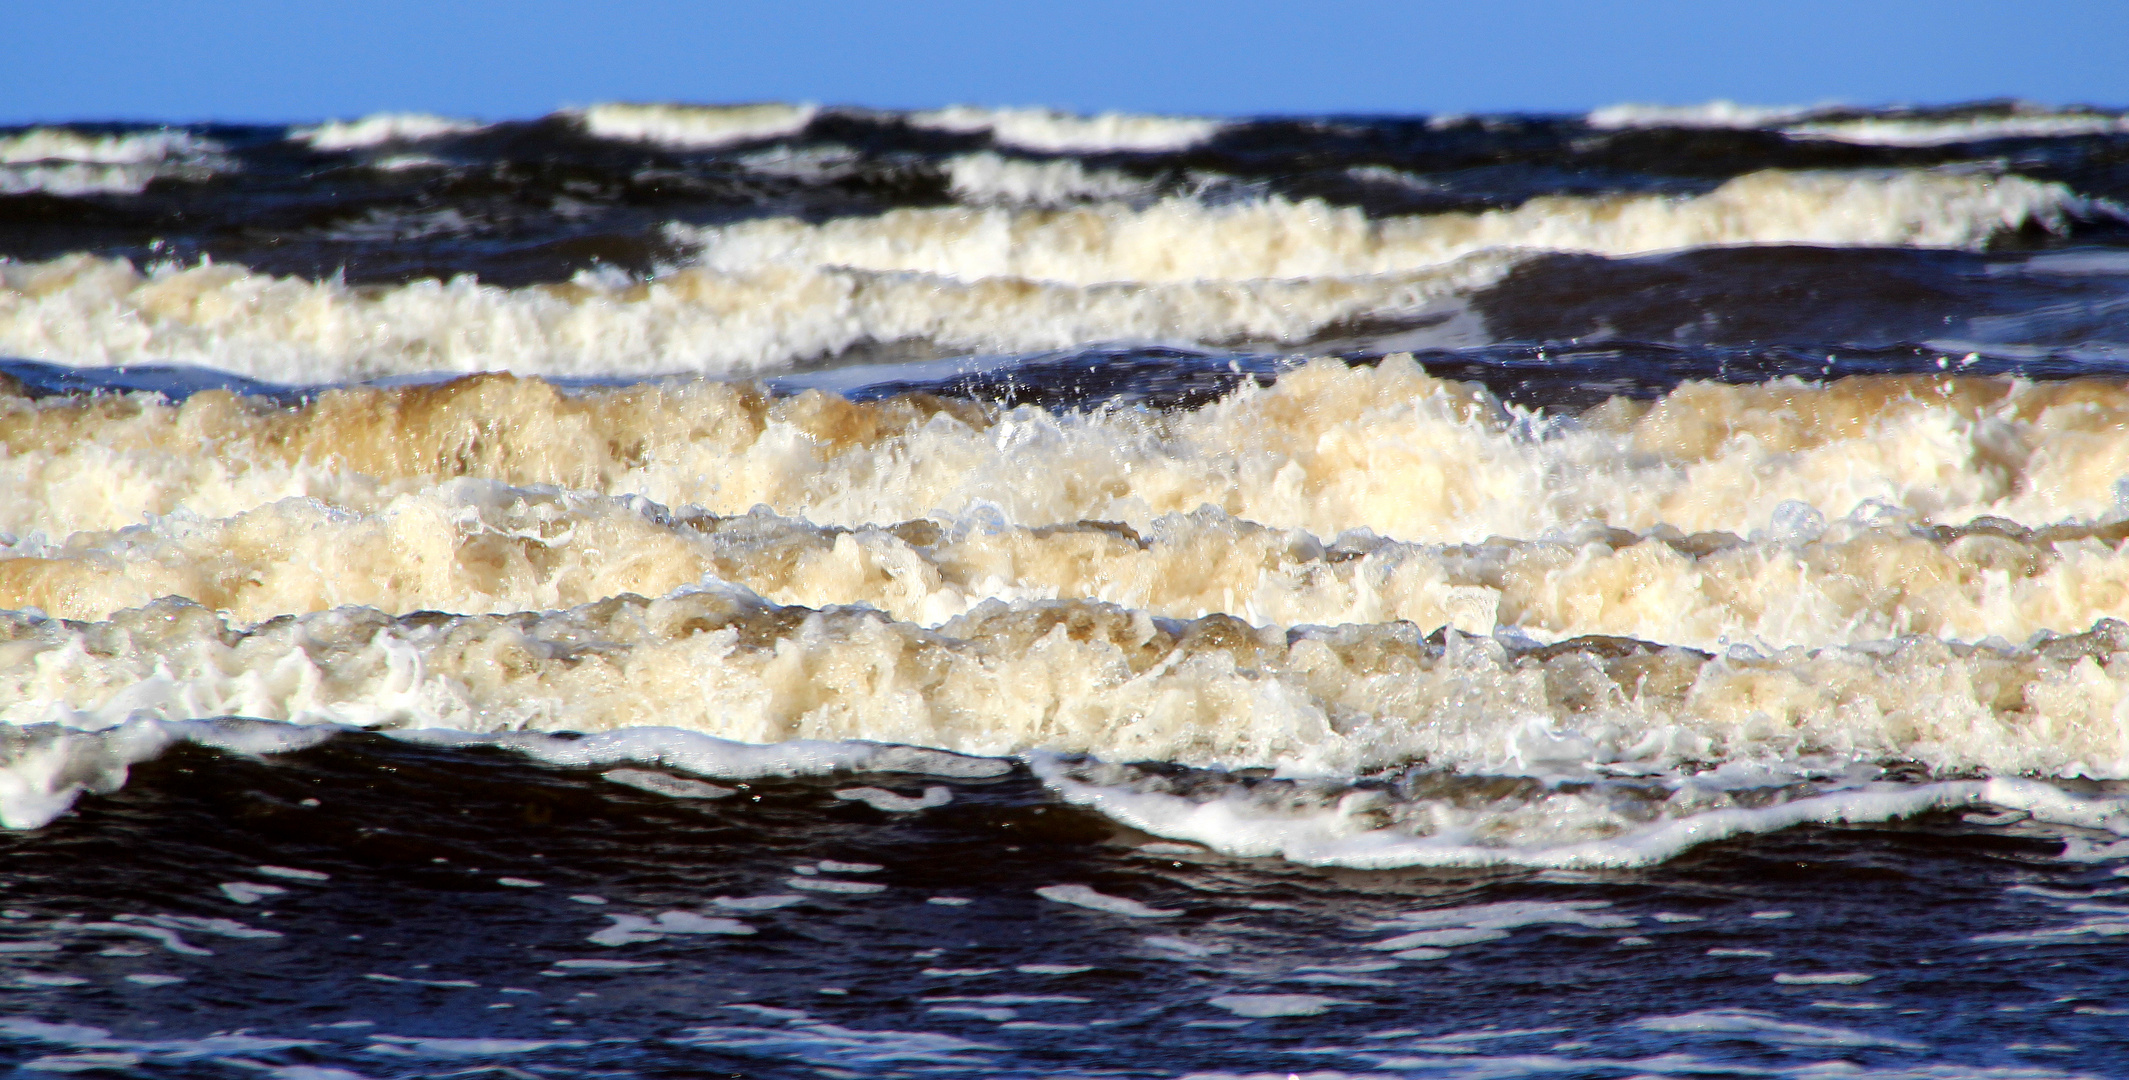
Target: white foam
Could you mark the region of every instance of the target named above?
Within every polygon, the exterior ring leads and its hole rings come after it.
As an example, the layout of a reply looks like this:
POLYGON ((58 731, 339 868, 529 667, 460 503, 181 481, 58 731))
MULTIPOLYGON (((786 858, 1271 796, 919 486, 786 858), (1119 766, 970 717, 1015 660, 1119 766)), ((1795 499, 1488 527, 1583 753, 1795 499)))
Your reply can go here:
MULTIPOLYGON (((380 1044, 368 1048, 368 1052, 452 1058, 504 1056, 537 1052, 557 1048, 573 1048, 588 1045, 580 1041, 511 1039, 495 1038, 450 1038, 410 1037, 379 1034, 372 1037, 380 1044)), ((591 961, 561 961, 562 966, 591 964, 591 961)))
POLYGON ((1077 1004, 1092 1004, 1094 999, 1068 995, 993 994, 989 995, 945 995, 926 997, 926 1002, 954 1002, 999 1005, 1077 1004))
POLYGON ((0 770, 0 825, 15 829, 38 828, 64 813, 82 793, 110 793, 123 785, 129 766, 157 757, 176 738, 161 724, 128 725, 115 732, 91 733, 53 730, 13 733, 6 768, 0 770))
POLYGON ((229 264, 139 271, 123 261, 73 255, 44 265, 0 263, 0 349, 9 355, 97 366, 175 361, 273 379, 313 383, 454 370, 596 377, 690 372, 741 377, 870 343, 915 341, 975 352, 1030 352, 1104 340, 1304 340, 1326 325, 1368 314, 1414 310, 1497 279, 1511 260, 1484 260, 1379 279, 1084 287, 1016 281, 962 282, 891 272, 774 266, 736 273, 683 268, 643 284, 587 274, 566 285, 503 289, 464 278, 374 289, 257 274, 229 264))
POLYGON ((997 1022, 1002 1022, 1010 1020, 1017 1016, 1016 1010, 1009 1008, 991 1008, 972 1006, 931 1006, 925 1010, 930 1013, 965 1016, 997 1022))
POLYGON ((105 194, 138 194, 157 178, 183 174, 188 171, 161 165, 109 165, 66 162, 53 164, 13 165, 0 164, 0 195, 15 195, 41 193, 65 197, 105 194))
POLYGON ((945 163, 951 191, 960 201, 971 204, 996 204, 1047 207, 1065 206, 1081 202, 1142 199, 1153 194, 1156 184, 1112 170, 1090 169, 1077 160, 1028 161, 987 152, 956 157, 945 163))
POLYGON ((1503 939, 1509 936, 1505 931, 1486 929, 1454 928, 1455 929, 1420 931, 1402 934, 1392 938, 1370 943, 1367 948, 1391 952, 1422 947, 1431 948, 1451 948, 1503 939))
POLYGON ((101 135, 66 128, 34 128, 0 136, 0 196, 38 192, 61 196, 140 193, 151 182, 165 177, 197 180, 233 167, 223 155, 227 148, 212 140, 182 130, 166 129, 101 135))
MULTIPOLYGON (((1468 808, 1448 799, 1424 799, 1405 810, 1358 793, 1312 812, 1235 797, 1196 800, 1118 785, 1096 786, 1071 779, 1053 764, 1037 758, 1037 772, 1066 799, 1147 832, 1202 843, 1229 854, 1248 857, 1276 856, 1307 864, 1365 868, 1512 865, 1548 867, 1650 866, 1695 845, 1742 834, 1769 832, 1808 822, 1874 821, 1969 805, 2051 804, 2064 797, 2059 789, 2025 780, 1958 781, 1929 784, 1875 784, 1825 791, 1752 807, 1709 808, 1703 797, 1659 807, 1651 821, 1631 821, 1597 809, 1607 796, 1538 795, 1519 806, 1504 801, 1468 808), (1391 809, 1409 825, 1385 827, 1379 816, 1391 809)), ((1373 946, 1387 950, 1416 946, 1433 949, 1500 937, 1498 930, 1475 928, 1407 933, 1373 946)), ((2091 799, 2068 815, 2080 824, 2103 816, 2117 831, 2129 832, 2129 802, 2091 799)))
POLYGON ((1444 186, 1439 182, 1418 174, 1385 166, 1372 165, 1351 167, 1345 171, 1349 178, 1364 183, 1383 185, 1408 191, 1434 193, 1444 191, 1444 186))
POLYGON ((671 776, 667 774, 633 769, 615 769, 602 774, 606 780, 669 797, 688 799, 715 799, 728 797, 737 793, 736 789, 718 786, 671 776))
POLYGON ((1224 944, 1206 944, 1179 937, 1168 935, 1149 935, 1141 939, 1146 945, 1168 952, 1196 958, 1208 957, 1233 952, 1232 946, 1224 944))
POLYGON ((179 933, 170 928, 114 921, 82 924, 81 929, 86 931, 125 934, 148 938, 157 942, 168 951, 182 955, 195 956, 213 956, 213 950, 193 945, 183 939, 179 933))
POLYGON ((1337 1006, 1363 1003, 1317 995, 1295 994, 1229 994, 1208 999, 1209 1004, 1239 1016, 1250 1018, 1295 1017, 1322 1015, 1337 1006))
POLYGON ((174 743, 185 741, 243 753, 271 753, 304 748, 330 735, 330 731, 294 729, 281 725, 232 724, 209 721, 124 722, 109 730, 87 732, 48 726, 0 729, 0 825, 15 829, 38 828, 65 812, 82 793, 108 794, 124 785, 130 766, 157 757, 174 743))
POLYGON ((2042 111, 1993 116, 1910 117, 1884 116, 1790 124, 1781 130, 1793 137, 1871 145, 1919 147, 2009 138, 2059 138, 2129 132, 2129 115, 2106 113, 2050 113, 2042 111))
POLYGON ((258 873, 284 879, 311 882, 322 882, 330 879, 331 875, 323 872, 304 869, 265 865, 253 868, 258 873))
POLYGON ((806 903, 807 897, 787 894, 773 894, 753 897, 735 898, 722 896, 713 898, 710 903, 717 907, 729 910, 744 911, 766 911, 806 903))
POLYGON ((1726 100, 1716 100, 1696 105, 1676 106, 1650 104, 1621 104, 1597 108, 1586 115, 1585 122, 1591 127, 1601 129, 1672 128, 1724 128, 1753 129, 1799 120, 1834 107, 1829 105, 1809 106, 1753 106, 1726 100))
POLYGON ((1544 197, 1514 209, 1370 221, 1356 210, 1274 200, 1213 207, 1179 196, 1136 208, 1110 203, 1059 210, 953 208, 900 211, 815 224, 783 218, 711 228, 671 226, 672 237, 700 249, 698 263, 642 283, 587 273, 569 284, 497 289, 465 278, 375 289, 262 275, 231 265, 150 268, 79 255, 39 264, 0 263, 0 349, 12 355, 90 365, 189 362, 274 380, 308 382, 430 372, 492 370, 601 377, 679 371, 745 375, 872 342, 925 341, 939 348, 1022 353, 1100 340, 1299 341, 1354 318, 1410 316, 1493 281, 1532 250, 1633 254, 1710 245, 1781 243, 1972 248, 2017 227, 2064 228, 2072 218, 2122 213, 2058 185, 2010 177, 1912 171, 1889 173, 1756 173, 1701 196, 1544 197))
POLYGON ((825 775, 836 772, 895 772, 962 778, 1001 776, 1012 767, 1001 761, 909 746, 796 739, 770 744, 747 744, 681 729, 661 727, 631 727, 574 737, 528 732, 487 733, 443 728, 431 728, 394 731, 398 738, 441 745, 497 745, 554 765, 580 767, 628 761, 665 766, 703 776, 733 781, 768 777, 825 775))
POLYGON ((823 1022, 798 1011, 749 1005, 725 1006, 762 1016, 783 1026, 775 1028, 711 1025, 690 1028, 669 1040, 679 1045, 718 1050, 738 1049, 751 1058, 771 1050, 814 1061, 841 1062, 876 1072, 878 1062, 917 1060, 932 1068, 986 1067, 991 1063, 979 1057, 961 1056, 968 1052, 1001 1048, 929 1032, 857 1029, 823 1022))
POLYGON ((251 926, 230 919, 194 916, 122 914, 114 917, 114 921, 120 923, 140 922, 172 929, 183 930, 236 939, 268 939, 284 937, 280 932, 251 926))
POLYGON ((228 882, 218 886, 219 890, 231 901, 241 904, 250 904, 272 896, 285 894, 287 890, 278 886, 244 882, 228 882))
POLYGON ((1401 927, 1447 927, 1489 932, 1502 931, 1530 926, 1563 924, 1595 929, 1617 929, 1636 925, 1634 918, 1606 912, 1611 904, 1603 901, 1510 901, 1488 904, 1416 910, 1399 915, 1389 924, 1401 927))
POLYGON ((1602 107, 1586 115, 1585 122, 1597 129, 1684 128, 1772 129, 1793 137, 1871 145, 1920 147, 2005 138, 2060 138, 2129 132, 2129 114, 2091 110, 2057 110, 2021 102, 2006 112, 1950 112, 1940 116, 1897 109, 1861 113, 1835 105, 1763 107, 1718 100, 1699 105, 1679 106, 1631 104, 1602 107))
POLYGON ((735 919, 710 917, 684 911, 666 911, 653 918, 623 914, 606 916, 612 921, 611 925, 590 935, 588 940, 596 944, 612 947, 656 941, 672 936, 705 935, 725 935, 748 936, 757 933, 754 928, 735 919))
POLYGON ((2092 940, 2129 936, 2129 917, 2120 914, 2083 919, 2076 922, 2028 931, 1999 932, 1972 936, 1971 940, 1982 943, 2043 945, 2088 943, 2092 940))
POLYGON ((932 786, 926 788, 921 796, 905 796, 886 789, 871 787, 837 790, 834 794, 839 799, 861 802, 883 812, 905 813, 945 806, 953 800, 950 790, 942 786, 932 786))
POLYGON ((1747 1039, 1781 1047, 1822 1048, 1859 1048, 1880 1047, 1921 1051, 1925 1046, 1913 1042, 1841 1028, 1784 1021, 1768 1013, 1743 1009, 1713 1009, 1674 1016, 1645 1018, 1635 1021, 1633 1026, 1644 1030, 1674 1034, 1704 1034, 1747 1039))
POLYGON ((2058 184, 1973 173, 1910 170, 1875 172, 1759 172, 1731 180, 1704 196, 1545 196, 1511 209, 1370 220, 1358 209, 1275 199, 1215 206, 1176 196, 1142 207, 1103 205, 1050 211, 958 208, 897 210, 872 218, 840 218, 817 224, 782 217, 704 228, 672 226, 671 235, 699 246, 702 266, 733 273, 781 265, 931 274, 962 281, 1007 278, 1089 285, 1127 280, 1140 283, 1376 276, 1439 267, 1478 252, 1507 249, 1590 252, 1617 256, 1708 246, 1776 243, 1971 248, 2024 223, 2059 229, 2071 216, 2117 212, 2058 184))
POLYGON ((81 1054, 40 1056, 24 1063, 21 1067, 26 1071, 39 1072, 66 1072, 129 1068, 142 1063, 141 1055, 124 1052, 91 1052, 81 1054))
MULTIPOLYGON (((226 751, 276 753, 307 748, 341 730, 329 721, 295 725, 245 723, 243 738, 231 738, 229 722, 135 719, 93 731, 46 726, 0 729, 11 741, 0 761, 0 825, 16 829, 39 828, 66 811, 83 794, 106 794, 122 787, 131 766, 154 758, 178 742, 189 741, 226 751)), ((587 740, 511 734, 489 737, 454 731, 398 732, 403 739, 446 744, 493 743, 552 763, 577 766, 620 760, 642 760, 729 778, 817 774, 848 769, 974 776, 1000 775, 1010 767, 1005 763, 894 745, 796 743, 773 746, 747 746, 681 732, 640 729, 616 733, 588 748, 573 745, 587 740)), ((724 797, 733 791, 720 788, 711 796, 692 794, 692 787, 715 787, 661 774, 666 783, 653 791, 685 798, 724 797)), ((238 883, 222 890, 239 903, 285 891, 279 887, 238 883)), ((257 873, 291 880, 324 881, 330 875, 291 868, 260 866, 257 873)), ((873 892, 882 887, 857 883, 815 883, 823 891, 873 892)))
POLYGON ((1179 909, 1157 909, 1133 900, 1101 893, 1084 885, 1066 884, 1042 887, 1035 890, 1037 895, 1054 902, 1135 918, 1165 918, 1183 914, 1179 909))
POLYGON ((1396 953, 1409 959, 1439 959, 1455 947, 1497 942, 1514 929, 1562 924, 1591 929, 1620 929, 1633 926, 1634 919, 1603 912, 1611 904, 1604 901, 1507 901, 1460 907, 1438 907, 1400 915, 1383 926, 1403 933, 1367 944, 1368 949, 1396 953))
POLYGON ((785 887, 807 891, 851 895, 867 895, 885 891, 887 886, 878 883, 850 881, 817 877, 802 876, 784 879, 785 887))
POLYGON ((607 103, 562 113, 577 120, 588 134, 601 138, 655 143, 683 150, 700 150, 797 134, 810 124, 819 111, 816 105, 778 103, 711 105, 607 103))
POLYGON ((462 989, 479 988, 481 984, 467 980, 436 980, 413 978, 406 978, 379 973, 370 973, 362 976, 367 980, 395 984, 407 984, 449 989, 462 989))
POLYGON ((1182 150, 1212 139, 1226 124, 1213 119, 1106 112, 1087 117, 1044 108, 995 108, 962 105, 908 115, 905 120, 914 127, 955 132, 988 132, 997 144, 1044 152, 1158 152, 1182 150))
POLYGON ((865 160, 862 154, 851 148, 839 145, 803 146, 776 145, 766 149, 742 155, 738 160, 751 171, 765 175, 814 183, 825 183, 853 173, 865 160))
POLYGON ((199 1058, 225 1057, 250 1053, 267 1053, 326 1045, 316 1040, 275 1038, 242 1033, 213 1035, 198 1039, 174 1039, 139 1041, 114 1038, 108 1030, 81 1024, 53 1023, 18 1017, 0 1017, 0 1033, 18 1039, 87 1050, 131 1052, 146 1060, 176 1064, 199 1058))
POLYGON ((124 165, 147 164, 223 153, 226 148, 217 142, 186 131, 170 129, 109 134, 90 133, 72 129, 42 127, 0 136, 0 164, 63 162, 124 165))
POLYGON ((421 113, 399 112, 373 114, 349 121, 334 120, 311 126, 292 128, 287 137, 321 151, 333 151, 368 148, 386 144, 415 142, 468 133, 482 129, 484 125, 476 121, 421 113))

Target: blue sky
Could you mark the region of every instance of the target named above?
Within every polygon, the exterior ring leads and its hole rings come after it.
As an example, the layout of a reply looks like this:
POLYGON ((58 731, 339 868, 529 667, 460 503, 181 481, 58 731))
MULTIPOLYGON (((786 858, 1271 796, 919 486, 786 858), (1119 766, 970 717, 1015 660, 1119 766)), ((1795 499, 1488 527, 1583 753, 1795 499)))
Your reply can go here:
POLYGON ((304 0, 20 0, 0 5, 0 123, 85 119, 289 121, 413 109, 484 118, 522 117, 600 100, 796 100, 906 108, 961 102, 1229 115, 1347 112, 1577 111, 1622 100, 1686 103, 1723 98, 1758 104, 1945 102, 2011 95, 2045 102, 2129 105, 2129 4, 2115 0, 1819 0, 1354 2, 1350 0, 1013 4, 910 0, 904 3, 767 2, 407 0, 321 3, 304 0))

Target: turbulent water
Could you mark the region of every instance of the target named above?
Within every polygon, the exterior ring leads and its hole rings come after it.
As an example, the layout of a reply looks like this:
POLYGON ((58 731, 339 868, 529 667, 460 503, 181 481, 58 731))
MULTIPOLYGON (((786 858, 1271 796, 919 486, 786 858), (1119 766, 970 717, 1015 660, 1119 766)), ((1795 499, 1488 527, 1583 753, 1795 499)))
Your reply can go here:
POLYGON ((86 124, 0 129, 0 856, 0 1059, 19 1071, 292 1080, 464 1076, 1754 1077, 2017 1080, 2129 1072, 2129 114, 2001 102, 1928 109, 1615 106, 1583 116, 1190 118, 961 107, 907 114, 802 105, 600 105, 515 123, 399 113, 292 127, 86 124))

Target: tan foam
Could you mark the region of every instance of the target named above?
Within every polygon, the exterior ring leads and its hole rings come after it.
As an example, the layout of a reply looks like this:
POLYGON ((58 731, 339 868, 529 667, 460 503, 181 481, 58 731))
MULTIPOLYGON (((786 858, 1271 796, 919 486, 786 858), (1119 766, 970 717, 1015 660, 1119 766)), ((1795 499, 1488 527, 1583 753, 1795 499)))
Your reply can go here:
POLYGON ((0 718, 15 723, 238 715, 284 720, 495 731, 674 726, 750 742, 861 738, 994 755, 1040 747, 1091 752, 1110 760, 1271 766, 1346 774, 1414 763, 1459 770, 1558 773, 1615 761, 1674 766, 1694 762, 1848 758, 1912 760, 1942 770, 2119 776, 2129 769, 2129 736, 2117 719, 2129 681, 2121 623, 2026 650, 1959 647, 1917 638, 1886 649, 1797 651, 1741 660, 1598 637, 1520 653, 1451 633, 1434 645, 1403 623, 1287 635, 1222 616, 1166 625, 1127 609, 1084 601, 986 605, 932 632, 867 611, 778 608, 719 591, 649 601, 628 595, 545 616, 392 616, 349 607, 241 631, 194 605, 168 601, 88 624, 0 616, 0 718))
POLYGON ((1705 648, 1845 644, 1907 636, 2024 641, 2038 631, 2069 631, 2129 613, 2129 525, 2030 532, 2002 522, 1961 530, 1839 526, 1817 540, 1744 540, 1732 534, 1642 536, 1600 528, 1556 539, 1443 546, 1368 540, 1328 549, 1315 537, 1206 512, 1160 519, 1145 533, 1115 522, 995 529, 923 520, 847 531, 769 515, 679 514, 639 501, 464 481, 383 500, 376 511, 358 514, 311 499, 282 500, 218 522, 168 518, 148 528, 85 534, 0 562, 0 608, 36 608, 62 618, 101 619, 165 596, 184 596, 245 623, 353 604, 386 610, 476 613, 567 608, 625 592, 656 596, 707 579, 736 582, 780 604, 869 604, 900 620, 936 626, 987 600, 1096 599, 1168 618, 1197 618, 1223 613, 1280 625, 1404 622, 1484 634, 1508 627, 1546 640, 1603 633, 1705 648))
POLYGON ((847 526, 979 513, 1026 526, 1109 519, 1147 530, 1157 518, 1210 505, 1222 514, 1329 539, 1359 527, 1409 542, 1468 543, 1495 536, 1537 539, 1593 520, 1630 530, 1763 532, 1788 502, 1835 520, 1875 505, 1932 524, 1995 516, 2035 525, 2118 515, 2117 481, 2129 474, 2129 443, 2114 434, 2129 400, 2118 383, 1923 379, 1735 387, 1689 384, 1652 407, 1617 402, 1579 420, 1519 418, 1481 390, 1428 377, 1406 358, 1368 369, 1321 361, 1192 412, 1003 413, 916 396, 860 405, 815 392, 779 400, 740 386, 684 382, 566 395, 539 381, 489 376, 424 387, 332 391, 290 409, 211 392, 174 406, 136 397, 37 403, 0 398, 0 529, 19 536, 117 528, 180 511, 211 520, 296 495, 367 513, 387 498, 461 476, 647 498, 668 506, 737 515, 759 504, 818 524, 847 526))
POLYGON ((1521 256, 1502 252, 1387 276, 1080 286, 1007 277, 970 281, 833 267, 766 266, 740 272, 682 268, 646 283, 585 275, 570 283, 512 289, 483 285, 469 278, 372 288, 268 276, 227 264, 139 269, 124 261, 72 254, 46 263, 0 264, 0 353, 79 365, 185 362, 274 381, 307 384, 434 372, 512 371, 523 374, 600 377, 692 372, 716 376, 751 375, 873 343, 913 342, 973 352, 1026 352, 1107 340, 1300 341, 1355 319, 1407 315, 1497 280, 1521 256))

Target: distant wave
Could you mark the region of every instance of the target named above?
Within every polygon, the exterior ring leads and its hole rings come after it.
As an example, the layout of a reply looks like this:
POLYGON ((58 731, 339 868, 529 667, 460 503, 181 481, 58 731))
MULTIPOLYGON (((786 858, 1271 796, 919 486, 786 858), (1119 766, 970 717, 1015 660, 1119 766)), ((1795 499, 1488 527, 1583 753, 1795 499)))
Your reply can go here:
POLYGON ((2018 178, 1920 171, 1839 173, 1766 172, 1734 179, 1707 195, 1687 198, 1642 195, 1540 197, 1511 210, 1369 219, 1358 211, 1314 202, 1262 201, 1216 207, 1179 196, 1142 208, 1106 204, 1052 212, 956 208, 896 210, 876 217, 836 219, 819 225, 782 217, 713 228, 673 228, 672 235, 699 247, 701 266, 731 272, 775 265, 827 266, 936 274, 963 280, 1012 277, 1086 285, 1112 281, 1170 282, 1367 276, 1438 266, 1481 251, 1531 249, 1624 255, 1714 245, 1773 243, 1971 248, 2027 223, 2060 229, 2073 217, 2118 212, 2061 186, 2018 178))
POLYGON ((1753 106, 1726 100, 1716 100, 1700 104, 1680 106, 1629 103, 1601 107, 1588 113, 1584 122, 1595 128, 1610 130, 1646 128, 1763 128, 1791 122, 1822 113, 1833 106, 1753 106))
POLYGON ((1608 130, 1647 128, 1721 128, 1773 130, 1794 138, 1890 146, 1933 146, 2007 138, 2045 138, 2129 132, 2129 113, 2077 108, 2059 109, 2020 102, 2007 107, 1862 110, 1837 105, 1761 107, 1721 100, 1690 106, 1627 104, 1598 108, 1584 117, 1591 127, 1608 130))
POLYGON ((1027 161, 985 152, 953 158, 947 164, 950 190, 964 203, 1039 206, 1062 206, 1085 201, 1126 200, 1149 196, 1157 185, 1116 171, 1090 168, 1077 160, 1027 161))
MULTIPOLYGON (((1534 250, 1627 255, 1711 245, 1784 243, 1969 248, 2021 227, 2064 229, 2074 218, 2125 213, 2051 183, 1964 173, 1912 171, 1880 173, 1755 173, 1702 196, 1544 197, 1508 210, 1371 220, 1354 210, 1274 200, 1214 207, 1177 195, 1141 207, 1111 202, 1074 207, 913 209, 815 224, 785 217, 714 228, 669 226, 671 237, 698 250, 693 262, 648 282, 585 274, 570 284, 506 289, 463 280, 371 288, 264 275, 233 265, 138 269, 124 262, 77 255, 42 264, 0 264, 0 352, 72 363, 190 362, 279 381, 310 382, 434 371, 510 370, 527 374, 757 373, 865 343, 921 340, 963 351, 1033 351, 1099 340, 1300 341, 1346 319, 1405 314, 1491 283, 1534 250)), ((347 227, 439 236, 465 225, 457 217, 371 218, 347 227)))
POLYGON ((288 137, 322 151, 357 149, 392 143, 420 141, 480 130, 485 126, 478 122, 423 113, 379 113, 348 121, 335 120, 316 125, 291 129, 288 137))
POLYGON ((189 131, 166 128, 117 133, 104 133, 65 127, 36 127, 0 136, 0 196, 37 192, 63 196, 139 193, 155 180, 165 178, 202 179, 233 166, 223 157, 226 146, 189 131))
POLYGON ((1210 140, 1226 126, 1222 121, 1200 118, 1161 116, 1112 112, 1084 116, 1041 108, 990 108, 955 106, 943 109, 909 114, 906 121, 917 127, 956 132, 986 132, 1000 145, 1045 152, 1178 151, 1210 140))
POLYGON ((637 104, 609 103, 560 114, 575 119, 588 134, 601 138, 647 142, 683 149, 705 149, 791 135, 803 130, 820 111, 812 104, 775 103, 723 105, 637 104))

